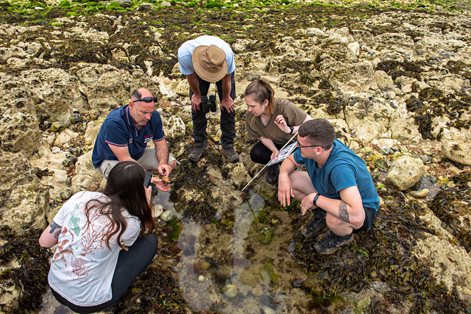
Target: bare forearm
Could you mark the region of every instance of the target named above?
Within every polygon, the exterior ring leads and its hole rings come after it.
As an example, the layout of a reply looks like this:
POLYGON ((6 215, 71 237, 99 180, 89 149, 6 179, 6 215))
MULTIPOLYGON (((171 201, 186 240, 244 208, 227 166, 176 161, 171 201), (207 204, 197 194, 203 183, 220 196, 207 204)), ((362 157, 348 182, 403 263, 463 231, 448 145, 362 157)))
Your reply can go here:
POLYGON ((260 136, 260 141, 269 149, 273 152, 273 151, 277 150, 277 149, 274 143, 271 139, 262 136, 261 138, 260 136))
POLYGON ((198 79, 196 75, 197 74, 190 74, 192 75, 187 75, 187 80, 190 86, 190 87, 194 94, 198 95, 202 94, 200 92, 198 79))
POLYGON ((226 99, 230 97, 231 93, 231 91, 232 81, 231 75, 227 74, 223 79, 222 84, 223 95, 223 99, 226 99))
POLYGON ((155 143, 155 147, 156 157, 159 162, 159 164, 168 164, 169 151, 167 143, 165 139, 162 140, 157 142, 153 142, 155 143))
MULTIPOLYGON (((359 208, 355 208, 346 203, 342 200, 329 198, 320 194, 316 202, 317 206, 338 219, 351 224, 357 227, 361 227, 361 221, 363 221, 364 213, 363 207, 359 208)), ((312 193, 312 198, 318 193, 312 193)))

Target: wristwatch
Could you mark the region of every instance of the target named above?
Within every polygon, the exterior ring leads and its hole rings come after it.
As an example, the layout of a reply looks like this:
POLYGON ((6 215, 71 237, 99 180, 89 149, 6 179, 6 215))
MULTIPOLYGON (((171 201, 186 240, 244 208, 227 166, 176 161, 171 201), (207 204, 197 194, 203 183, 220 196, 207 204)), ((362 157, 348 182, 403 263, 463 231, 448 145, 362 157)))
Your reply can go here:
POLYGON ((294 128, 293 126, 290 126, 290 133, 288 134, 293 134, 294 128))

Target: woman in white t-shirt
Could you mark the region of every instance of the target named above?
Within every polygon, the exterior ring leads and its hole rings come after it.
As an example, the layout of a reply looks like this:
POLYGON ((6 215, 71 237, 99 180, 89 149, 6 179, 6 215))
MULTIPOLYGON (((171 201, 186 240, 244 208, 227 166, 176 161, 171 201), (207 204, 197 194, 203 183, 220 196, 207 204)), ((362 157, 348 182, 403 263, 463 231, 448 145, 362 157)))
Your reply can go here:
POLYGON ((154 227, 150 205, 151 188, 144 188, 145 170, 137 162, 125 161, 120 163, 111 170, 103 193, 85 191, 74 194, 59 210, 52 222, 43 232, 39 240, 41 247, 51 247, 57 244, 51 263, 48 280, 52 292, 58 301, 77 312, 86 313, 102 310, 117 302, 125 293, 134 280, 150 263, 156 254, 157 246, 157 236, 151 232, 154 227))

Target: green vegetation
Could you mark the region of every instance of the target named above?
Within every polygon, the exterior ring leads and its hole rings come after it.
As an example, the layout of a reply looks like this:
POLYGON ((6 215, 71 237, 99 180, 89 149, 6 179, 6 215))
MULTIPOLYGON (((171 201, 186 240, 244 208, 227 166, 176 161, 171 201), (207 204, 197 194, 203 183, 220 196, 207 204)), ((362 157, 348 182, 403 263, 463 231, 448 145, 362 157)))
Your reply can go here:
POLYGON ((455 11, 462 11, 471 7, 471 0, 414 0, 410 1, 394 0, 389 1, 379 0, 344 0, 340 2, 328 0, 316 1, 294 0, 191 0, 133 0, 111 1, 75 0, 61 0, 57 4, 47 3, 41 0, 23 1, 0 0, 0 16, 7 16, 16 15, 28 21, 40 22, 45 19, 67 16, 75 16, 88 15, 100 12, 110 12, 121 13, 130 11, 151 9, 158 10, 167 7, 189 7, 204 10, 237 10, 248 11, 256 10, 260 11, 293 7, 305 6, 350 7, 360 6, 378 9, 390 9, 419 10, 432 12, 455 11))

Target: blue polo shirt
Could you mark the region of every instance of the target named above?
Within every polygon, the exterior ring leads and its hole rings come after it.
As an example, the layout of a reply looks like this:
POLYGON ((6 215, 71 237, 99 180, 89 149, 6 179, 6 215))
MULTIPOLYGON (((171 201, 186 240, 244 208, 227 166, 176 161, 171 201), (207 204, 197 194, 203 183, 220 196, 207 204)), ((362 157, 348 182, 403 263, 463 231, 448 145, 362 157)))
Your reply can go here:
POLYGON ((136 160, 140 158, 143 154, 148 142, 153 141, 159 141, 164 139, 165 135, 163 131, 162 122, 160 114, 155 110, 146 126, 139 129, 136 128, 133 120, 129 112, 129 106, 125 105, 110 112, 103 123, 97 136, 92 155, 92 161, 95 168, 98 168, 104 160, 118 160, 107 144, 124 147, 128 147, 129 152, 131 157, 136 160))
POLYGON ((341 142, 336 139, 333 144, 333 148, 325 164, 320 169, 314 159, 303 158, 299 148, 294 154, 294 160, 299 164, 304 164, 314 187, 318 193, 329 198, 336 199, 340 199, 339 191, 352 186, 357 186, 361 195, 362 201, 364 207, 374 209, 376 212, 379 208, 379 198, 372 178, 363 160, 341 142))

